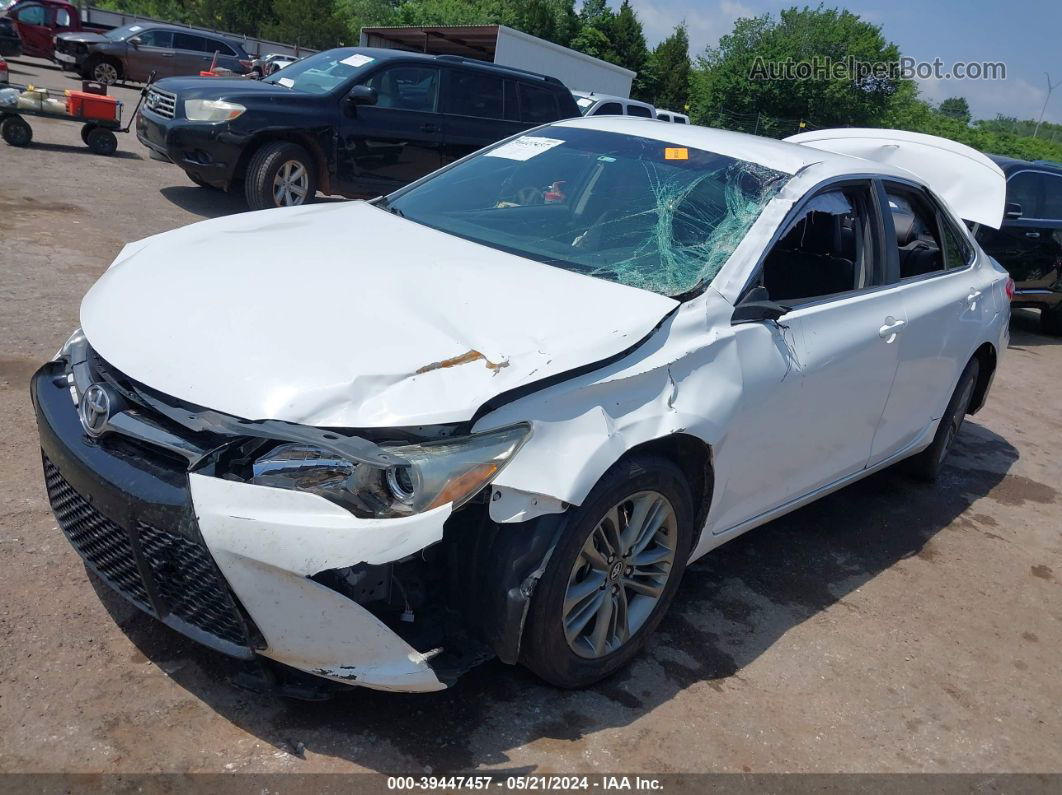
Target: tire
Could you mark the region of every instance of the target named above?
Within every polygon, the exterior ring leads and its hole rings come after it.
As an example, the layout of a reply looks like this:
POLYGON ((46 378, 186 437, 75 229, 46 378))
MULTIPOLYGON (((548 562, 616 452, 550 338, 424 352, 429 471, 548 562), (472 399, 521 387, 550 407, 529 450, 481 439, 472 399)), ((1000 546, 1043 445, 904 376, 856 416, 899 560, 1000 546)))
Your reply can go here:
POLYGON ((84 144, 88 145, 88 137, 92 130, 96 129, 97 125, 89 123, 87 123, 82 126, 80 133, 84 144))
POLYGON ((949 451, 960 429, 970 405, 979 375, 980 365, 977 359, 973 357, 967 365, 960 377, 930 446, 907 461, 907 469, 915 478, 928 482, 933 482, 938 478, 949 451))
POLYGON ((693 508, 689 487, 681 470, 667 459, 649 455, 632 457, 610 469, 579 508, 575 508, 542 577, 535 587, 522 641, 520 662, 551 684, 566 688, 581 688, 613 674, 638 654, 670 605, 685 569, 693 537, 693 508), (654 511, 664 511, 662 524, 642 550, 629 557, 631 548, 622 539, 623 529, 639 526, 634 517, 649 512, 645 526, 650 532, 654 511), (641 565, 641 576, 625 565, 641 556, 646 562, 665 554, 670 547, 670 560, 641 565), (613 525, 620 524, 619 545, 606 543, 613 525), (656 597, 642 591, 646 584, 655 585, 656 597), (607 551, 619 546, 619 554, 610 560, 607 551), (620 617, 626 617, 627 633, 621 632, 620 617), (627 584, 641 582, 636 591, 627 584))
POLYGON ((104 85, 110 85, 118 82, 122 76, 122 68, 120 63, 108 58, 97 58, 86 67, 87 79, 94 80, 104 85))
POLYGON ((6 143, 12 146, 19 147, 25 147, 29 145, 32 140, 32 129, 30 125, 20 117, 16 116, 7 116, 0 125, 0 135, 6 143))
POLYGON ((88 148, 96 154, 106 156, 112 155, 117 149, 117 139, 113 132, 107 129, 97 127, 86 134, 88 148))
POLYGON ((303 147, 290 142, 276 141, 263 145, 252 157, 247 170, 244 188, 246 200, 251 209, 265 209, 286 206, 299 206, 312 200, 316 192, 316 177, 314 161, 303 147), (293 188, 296 175, 298 175, 303 193, 300 197, 294 189, 286 191, 280 185, 285 181, 293 188))
POLYGON ((1040 329, 1042 333, 1052 336, 1062 336, 1062 303, 1052 308, 1047 308, 1041 309, 1040 318, 1040 329))

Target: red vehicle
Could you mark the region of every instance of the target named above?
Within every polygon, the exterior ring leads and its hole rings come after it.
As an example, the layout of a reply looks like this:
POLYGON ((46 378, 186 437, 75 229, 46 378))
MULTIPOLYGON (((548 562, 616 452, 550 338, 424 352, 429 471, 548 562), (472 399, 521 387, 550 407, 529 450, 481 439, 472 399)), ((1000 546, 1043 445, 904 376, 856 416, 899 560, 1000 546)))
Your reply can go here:
POLYGON ((46 58, 52 60, 54 51, 54 37, 59 33, 84 31, 103 32, 107 28, 83 24, 78 7, 64 0, 18 0, 6 11, 6 17, 13 22, 21 40, 21 48, 24 55, 46 58))

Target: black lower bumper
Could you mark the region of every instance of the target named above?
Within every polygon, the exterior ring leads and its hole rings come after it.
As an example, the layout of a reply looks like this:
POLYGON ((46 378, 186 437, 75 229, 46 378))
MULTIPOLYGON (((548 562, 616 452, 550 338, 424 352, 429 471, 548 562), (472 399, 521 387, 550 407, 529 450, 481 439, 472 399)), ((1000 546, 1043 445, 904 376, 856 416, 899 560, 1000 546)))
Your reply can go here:
POLYGON ((231 140, 223 125, 195 123, 180 118, 168 119, 143 109, 137 116, 136 127, 138 140, 150 151, 153 158, 174 163, 200 180, 224 188, 234 179, 243 144, 231 140))
POLYGON ((162 453, 136 447, 121 437, 93 439, 84 434, 61 365, 51 362, 34 375, 31 388, 40 439, 48 498, 59 526, 89 568, 130 603, 192 639, 231 656, 247 659, 254 656, 253 647, 261 645, 257 632, 227 586, 202 539, 196 521, 187 476, 180 463, 166 458, 162 453))

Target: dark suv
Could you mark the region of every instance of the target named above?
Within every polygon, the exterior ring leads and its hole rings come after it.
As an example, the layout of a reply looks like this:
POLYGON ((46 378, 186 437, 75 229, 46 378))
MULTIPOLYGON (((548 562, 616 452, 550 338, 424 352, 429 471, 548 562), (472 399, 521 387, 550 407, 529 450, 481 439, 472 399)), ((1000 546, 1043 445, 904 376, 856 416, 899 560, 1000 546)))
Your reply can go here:
POLYGON ((579 115, 574 99, 558 79, 454 56, 432 56, 387 49, 344 48, 325 51, 293 64, 260 81, 196 78, 162 80, 149 87, 145 104, 137 119, 137 136, 156 158, 179 164, 197 184, 229 189, 242 185, 249 205, 255 209, 303 204, 319 191, 356 198, 385 194, 491 143, 537 125, 579 115))
POLYGON ((1011 306, 1040 308, 1041 327, 1046 334, 1062 335, 1062 164, 1045 161, 1032 162, 992 156, 1007 176, 1007 194, 1004 220, 1001 228, 997 230, 982 226, 977 229, 976 238, 984 250, 1008 270, 1017 285, 1011 306))

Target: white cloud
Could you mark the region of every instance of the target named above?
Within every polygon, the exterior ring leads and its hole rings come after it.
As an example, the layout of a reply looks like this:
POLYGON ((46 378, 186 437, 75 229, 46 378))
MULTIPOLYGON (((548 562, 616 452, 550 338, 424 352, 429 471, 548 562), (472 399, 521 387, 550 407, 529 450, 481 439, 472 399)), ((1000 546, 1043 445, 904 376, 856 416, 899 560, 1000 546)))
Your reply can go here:
MULTIPOLYGON (((1023 119, 1038 118, 1046 96, 1046 86, 1038 87, 1023 79, 1014 77, 1003 80, 968 80, 928 78, 918 80, 921 98, 937 103, 949 97, 961 96, 967 98, 973 118, 994 118, 998 113, 1023 119)), ((1044 118, 1048 121, 1062 123, 1062 86, 1053 93, 1044 118)))
POLYGON ((736 19, 756 15, 751 8, 734 0, 721 0, 713 4, 703 4, 698 8, 679 8, 653 0, 631 0, 631 4, 642 23, 648 44, 651 48, 672 33, 676 25, 685 20, 689 35, 691 54, 695 56, 701 53, 706 46, 717 44, 720 37, 730 32, 736 19))

